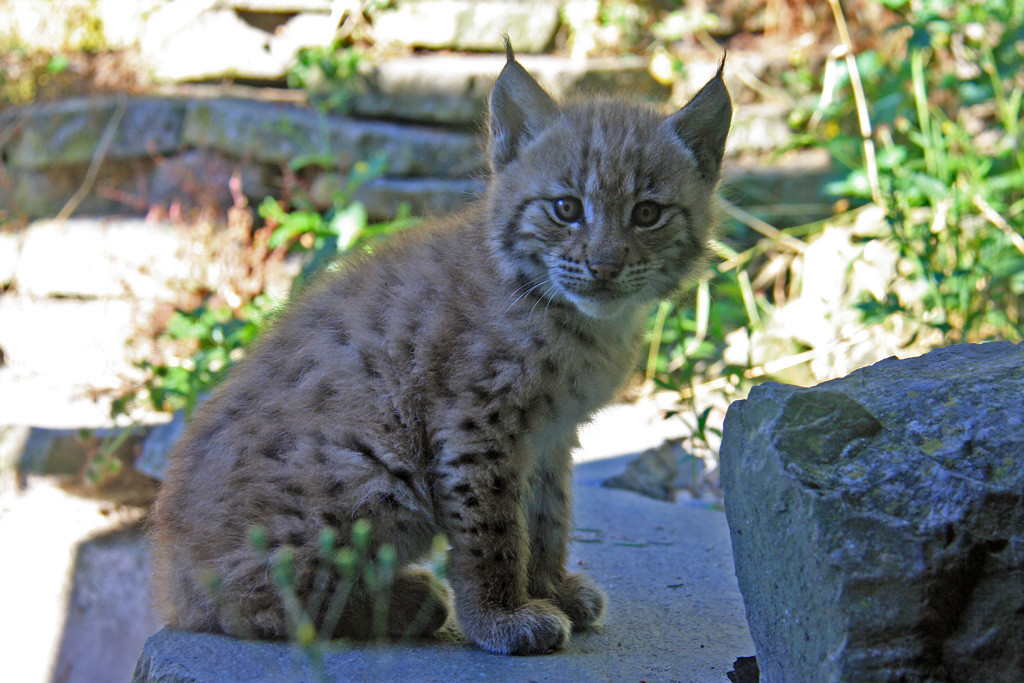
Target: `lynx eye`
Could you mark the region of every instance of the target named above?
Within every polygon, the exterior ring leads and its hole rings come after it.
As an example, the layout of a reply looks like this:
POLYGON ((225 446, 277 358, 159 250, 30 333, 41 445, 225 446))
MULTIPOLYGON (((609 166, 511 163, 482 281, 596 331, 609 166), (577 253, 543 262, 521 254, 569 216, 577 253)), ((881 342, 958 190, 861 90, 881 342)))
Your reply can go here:
POLYGON ((653 201, 643 201, 636 204, 633 208, 631 216, 631 221, 634 226, 641 228, 650 228, 657 224, 661 217, 662 213, 662 207, 653 201))
POLYGON ((564 223, 574 223, 580 220, 583 214, 583 209, 581 201, 574 197, 561 197, 552 201, 552 209, 557 220, 564 223))

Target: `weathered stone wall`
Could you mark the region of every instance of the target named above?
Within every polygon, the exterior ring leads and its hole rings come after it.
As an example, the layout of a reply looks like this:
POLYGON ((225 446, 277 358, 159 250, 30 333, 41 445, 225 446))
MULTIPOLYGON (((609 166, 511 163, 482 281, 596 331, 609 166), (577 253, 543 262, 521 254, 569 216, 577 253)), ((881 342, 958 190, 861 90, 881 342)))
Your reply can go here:
MULTIPOLYGON (((355 116, 324 115, 300 103, 261 99, 266 90, 235 89, 230 96, 217 95, 217 88, 195 88, 176 96, 151 96, 82 98, 0 111, 0 204, 8 219, 55 216, 82 185, 91 163, 97 163, 97 173, 76 212, 89 215, 144 212, 150 205, 166 205, 174 201, 221 208, 231 205, 228 178, 239 174, 244 192, 255 201, 280 193, 283 171, 290 161, 310 154, 324 154, 336 171, 347 171, 355 162, 384 155, 386 176, 367 184, 358 195, 375 218, 388 218, 404 201, 416 214, 445 212, 459 208, 480 193, 485 163, 480 133, 486 109, 486 95, 501 66, 500 58, 487 56, 408 59, 381 65, 353 104, 355 116), (113 129, 108 143, 101 144, 108 127, 113 129)), ((810 216, 829 209, 822 187, 830 172, 817 158, 809 168, 768 169, 734 162, 742 154, 758 155, 785 141, 784 123, 774 113, 739 109, 731 142, 725 193, 738 204, 771 208, 782 198, 788 211, 802 207, 810 216)), ((667 95, 638 62, 595 60, 580 65, 547 57, 522 59, 560 97, 580 92, 630 93, 651 99, 667 95)))
MULTIPOLYGON (((217 206, 230 205, 227 180, 234 173, 240 174, 244 191, 255 199, 279 192, 283 169, 294 159, 319 154, 330 160, 334 170, 345 172, 358 161, 384 156, 386 176, 363 187, 360 197, 375 217, 390 217, 403 201, 416 213, 435 213, 455 209, 469 201, 482 187, 480 178, 486 167, 478 132, 486 109, 486 98, 504 58, 490 55, 410 58, 380 64, 354 87, 353 116, 327 115, 300 103, 269 100, 282 94, 268 89, 235 88, 230 96, 218 95, 218 88, 194 88, 176 96, 135 96, 83 98, 0 111, 0 158, 2 165, 0 204, 10 216, 41 217, 56 214, 80 186, 91 163, 98 163, 95 181, 77 210, 81 213, 137 212, 149 204, 165 204, 176 199, 217 206)), ((669 91, 652 79, 641 60, 596 60, 580 63, 546 57, 522 59, 560 97, 582 92, 631 93, 662 100, 669 91)))
MULTIPOLYGON (((254 200, 281 192, 282 166, 309 153, 327 153, 337 172, 380 152, 387 159, 387 176, 364 186, 360 196, 374 218, 388 218, 404 202, 417 214, 454 211, 479 193, 484 163, 478 139, 490 88, 503 63, 501 36, 508 33, 525 66, 559 97, 588 92, 627 95, 664 103, 672 89, 651 77, 642 58, 572 60, 540 54, 558 42, 571 45, 598 27, 598 4, 553 0, 404 0, 372 9, 368 30, 381 54, 393 55, 364 68, 350 84, 350 117, 322 116, 311 110, 297 91, 208 85, 217 81, 282 84, 299 48, 328 45, 341 25, 346 32, 359 22, 348 4, 321 0, 144 0, 127 4, 114 0, 0 0, 0 40, 52 50, 78 49, 125 50, 152 82, 178 84, 155 88, 165 96, 83 99, 0 112, 0 219, 49 217, 58 213, 82 186, 86 191, 75 208, 78 214, 141 213, 151 206, 174 202, 219 208, 229 205, 228 177, 239 174, 244 191, 254 200), (394 58, 416 48, 448 52, 394 58), (115 129, 109 144, 99 144, 108 126, 115 129), (94 176, 85 184, 90 163, 95 163, 94 176)), ((767 172, 756 163, 732 167, 727 196, 738 203, 755 206, 771 221, 780 197, 803 218, 827 213, 827 199, 820 190, 828 167, 816 159, 813 168, 767 172)), ((783 107, 767 104, 738 106, 731 136, 730 154, 757 156, 786 144, 790 138, 783 107)), ((687 95, 714 71, 716 55, 708 54, 706 63, 688 64, 687 95)), ((709 3, 728 26, 736 3, 709 3)), ((741 81, 730 71, 730 86, 739 93, 741 81)), ((331 189, 329 181, 317 194, 326 201, 331 189)))

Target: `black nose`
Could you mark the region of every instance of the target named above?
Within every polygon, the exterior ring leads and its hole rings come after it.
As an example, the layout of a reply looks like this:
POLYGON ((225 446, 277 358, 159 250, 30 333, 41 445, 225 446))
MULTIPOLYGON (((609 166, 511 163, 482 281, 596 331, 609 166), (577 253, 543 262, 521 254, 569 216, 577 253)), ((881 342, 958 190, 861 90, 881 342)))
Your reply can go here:
POLYGON ((621 270, 621 264, 617 263, 599 262, 592 262, 588 261, 586 264, 588 269, 593 277, 598 280, 610 280, 615 278, 621 270))

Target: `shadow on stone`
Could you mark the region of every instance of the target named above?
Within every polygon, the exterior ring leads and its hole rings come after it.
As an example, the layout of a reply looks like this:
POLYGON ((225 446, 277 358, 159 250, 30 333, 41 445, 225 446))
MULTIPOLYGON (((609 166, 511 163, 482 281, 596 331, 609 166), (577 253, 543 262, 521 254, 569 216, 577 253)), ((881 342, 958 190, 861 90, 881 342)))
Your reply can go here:
POLYGON ((83 541, 77 548, 73 569, 71 591, 53 674, 53 681, 127 681, 132 673, 134 660, 146 639, 160 628, 160 621, 152 606, 148 577, 151 573, 149 549, 142 532, 141 523, 107 533, 83 541))

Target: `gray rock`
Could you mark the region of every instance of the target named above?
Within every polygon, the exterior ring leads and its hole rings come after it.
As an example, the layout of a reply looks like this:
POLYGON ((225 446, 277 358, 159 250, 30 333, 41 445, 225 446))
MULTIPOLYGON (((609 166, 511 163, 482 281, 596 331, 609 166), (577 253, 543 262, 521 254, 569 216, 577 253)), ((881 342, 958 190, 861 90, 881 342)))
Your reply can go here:
MULTIPOLYGON (((478 124, 485 116, 490 91, 505 62, 504 55, 431 55, 390 60, 374 65, 352 101, 353 112, 360 116, 467 126, 478 124)), ((581 62, 558 57, 523 55, 518 60, 559 99, 583 93, 599 93, 634 96, 659 101, 666 99, 671 90, 651 77, 644 60, 634 57, 589 59, 581 62)))
POLYGON ((484 160, 477 139, 473 134, 425 127, 324 116, 311 110, 285 105, 242 100, 217 99, 190 103, 186 117, 183 139, 186 144, 201 147, 212 147, 239 158, 267 163, 285 164, 303 155, 321 154, 332 160, 338 168, 347 169, 358 161, 384 155, 388 174, 396 176, 467 176, 484 169, 484 160))
POLYGON ((668 440, 656 448, 648 449, 628 464, 625 472, 602 480, 602 486, 633 491, 660 500, 675 501, 677 490, 687 488, 695 492, 704 469, 703 460, 684 450, 678 440, 668 440))
MULTIPOLYGON (((9 163, 13 168, 40 169, 56 165, 87 164, 92 160, 105 130, 118 111, 119 100, 115 97, 78 98, 11 110, 0 115, 0 130, 12 125, 15 132, 3 147, 9 163)), ((171 153, 179 147, 185 110, 183 103, 165 98, 138 97, 123 99, 123 113, 108 147, 103 150, 104 160, 113 161, 171 153)))
POLYGON ((602 483, 602 487, 619 488, 636 492, 655 499, 670 501, 674 500, 675 491, 671 484, 678 471, 675 461, 670 450, 665 448, 654 448, 646 451, 628 464, 625 472, 606 479, 602 483))
POLYGON ((177 411, 171 421, 154 427, 145 438, 142 444, 141 452, 135 463, 135 468, 142 473, 158 481, 162 481, 168 466, 168 459, 173 446, 184 431, 186 426, 186 419, 184 411, 177 411))
POLYGON ((727 415, 721 452, 721 473, 737 571, 762 674, 767 681, 961 681, 1017 681, 1024 675, 1024 345, 997 342, 944 348, 911 360, 888 360, 810 389, 767 383, 752 390, 748 399, 734 403, 727 415))
POLYGON ((542 52, 550 43, 559 24, 559 3, 546 0, 404 0, 374 15, 374 35, 378 41, 422 48, 488 51, 502 50, 501 36, 507 34, 518 52, 542 52))

